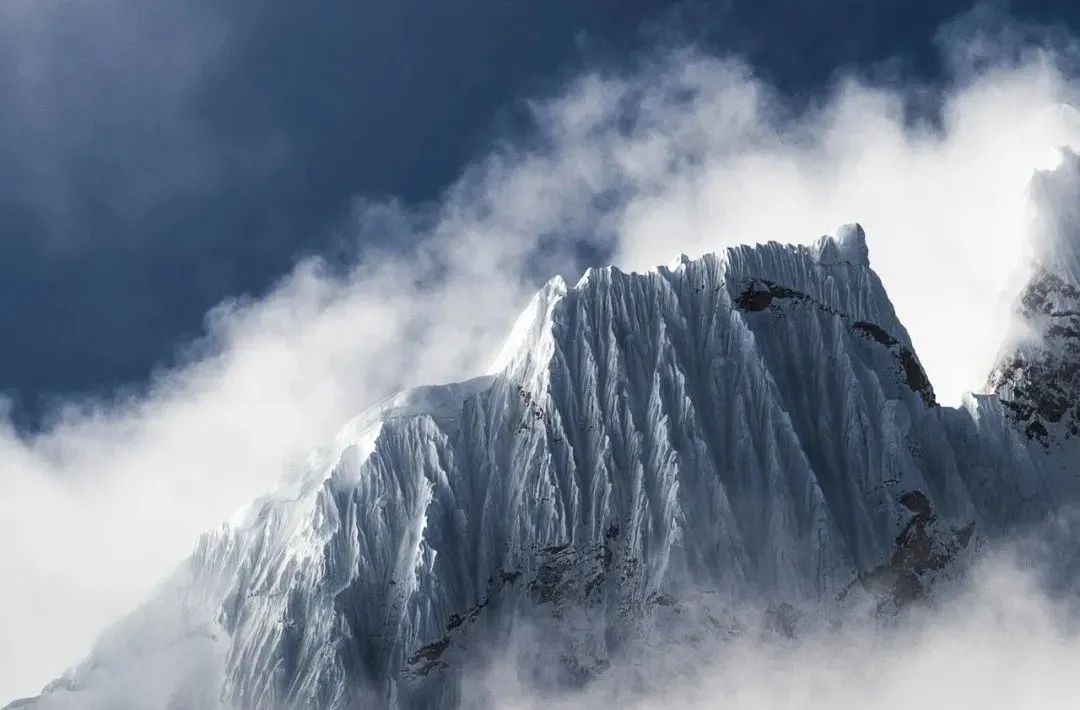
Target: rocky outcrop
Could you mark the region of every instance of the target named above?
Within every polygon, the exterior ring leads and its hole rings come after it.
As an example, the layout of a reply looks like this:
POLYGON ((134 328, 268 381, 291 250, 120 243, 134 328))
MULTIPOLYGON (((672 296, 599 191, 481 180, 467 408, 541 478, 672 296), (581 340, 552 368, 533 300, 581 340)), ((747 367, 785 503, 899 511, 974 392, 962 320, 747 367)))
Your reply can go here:
POLYGON ((956 563, 972 542, 975 528, 975 521, 959 526, 946 526, 936 519, 929 499, 921 491, 908 491, 899 498, 909 517, 895 540, 894 549, 887 561, 860 575, 857 582, 878 599, 878 616, 893 617, 909 605, 926 599, 938 573, 947 572, 961 573, 964 569, 956 563))
POLYGON ((936 400, 930 380, 913 350, 899 341, 878 324, 866 321, 853 321, 851 317, 814 300, 808 295, 764 279, 751 279, 742 290, 734 302, 736 309, 747 312, 767 311, 777 314, 783 313, 787 307, 807 306, 836 317, 849 326, 853 332, 863 335, 889 350, 897 363, 897 374, 913 392, 918 393, 928 405, 936 406, 936 400))
POLYGON ((1014 352, 1003 358, 990 376, 989 388, 998 394, 1011 417, 1027 436, 1046 447, 1057 441, 1080 437, 1080 289, 1041 267, 1026 286, 1019 300, 1018 314, 1026 330, 1023 339, 1014 352))

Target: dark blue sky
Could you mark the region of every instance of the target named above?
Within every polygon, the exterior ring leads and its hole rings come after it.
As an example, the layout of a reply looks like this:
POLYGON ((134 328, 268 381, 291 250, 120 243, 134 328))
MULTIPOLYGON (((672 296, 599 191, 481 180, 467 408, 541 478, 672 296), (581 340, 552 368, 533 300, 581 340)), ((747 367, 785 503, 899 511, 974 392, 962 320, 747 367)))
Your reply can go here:
MULTIPOLYGON (((142 381, 201 331, 205 312, 226 297, 261 294, 303 254, 347 255, 340 228, 355 197, 398 197, 410 204, 433 200, 485 147, 519 123, 523 98, 556 91, 562 81, 590 65, 623 65, 661 45, 692 40, 712 51, 741 54, 786 94, 805 99, 821 89, 837 71, 856 70, 932 81, 940 69, 932 38, 939 23, 970 7, 970 2, 893 0, 739 0, 668 3, 643 0, 462 0, 453 4, 407 0, 241 0, 223 4, 200 0, 102 0, 96 3, 12 0, 16 9, 0 19, 0 154, 0 389, 15 398, 19 421, 30 425, 59 396, 99 394, 142 381)), ((1068 3, 1032 2, 1012 6, 1012 13, 1042 22, 1080 25, 1080 12, 1068 3)))

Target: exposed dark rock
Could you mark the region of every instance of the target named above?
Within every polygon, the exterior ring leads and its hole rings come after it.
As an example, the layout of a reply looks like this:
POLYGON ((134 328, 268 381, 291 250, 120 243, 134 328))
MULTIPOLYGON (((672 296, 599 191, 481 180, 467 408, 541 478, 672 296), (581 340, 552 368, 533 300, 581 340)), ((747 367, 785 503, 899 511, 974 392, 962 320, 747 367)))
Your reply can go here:
POLYGON ((924 493, 912 490, 902 494, 898 500, 912 515, 896 538, 893 551, 888 562, 860 575, 858 581, 879 599, 879 613, 897 612, 910 604, 924 599, 928 593, 932 574, 946 569, 970 543, 974 532, 974 521, 960 528, 943 530, 936 520, 930 501, 924 493))
POLYGON ((1019 298, 1019 315, 1036 337, 1021 344, 1015 353, 1000 362, 989 378, 988 387, 998 394, 1010 417, 1023 434, 1047 448, 1056 437, 1068 438, 1080 436, 1080 291, 1057 276, 1044 270, 1036 273, 1019 298))
POLYGON ((442 655, 450 646, 450 638, 445 636, 443 638, 423 646, 407 659, 407 663, 412 666, 415 673, 421 676, 427 676, 433 669, 445 667, 445 664, 440 661, 442 655))
POLYGON ((521 433, 527 432, 534 424, 547 424, 551 422, 548 414, 542 405, 540 397, 535 395, 519 384, 513 387, 521 399, 522 411, 521 419, 516 426, 516 432, 521 433))
POLYGON ((910 388, 921 396, 928 405, 936 406, 936 398, 929 379, 914 353, 907 347, 899 346, 898 358, 904 374, 906 382, 910 388))
POLYGON ((876 324, 865 321, 857 321, 851 326, 855 330, 867 334, 874 340, 887 347, 892 347, 898 344, 898 341, 890 335, 882 328, 876 324))
POLYGON ((546 547, 542 551, 544 557, 528 587, 529 596, 537 604, 560 604, 564 602, 584 602, 597 591, 604 580, 612 559, 612 553, 608 545, 594 545, 584 549, 565 545, 546 547))
POLYGON ((668 595, 663 593, 656 593, 652 599, 653 603, 659 606, 668 607, 673 607, 676 603, 675 599, 668 595))
POLYGON ((764 279, 753 279, 735 300, 736 307, 740 310, 753 312, 766 310, 772 306, 774 300, 781 299, 791 300, 799 302, 804 302, 811 300, 808 295, 764 279))
MULTIPOLYGON (((903 382, 913 391, 920 395, 929 406, 936 406, 936 398, 931 382, 914 352, 877 324, 862 320, 851 322, 850 326, 853 332, 864 336, 888 349, 897 362, 898 372, 903 382)), ((758 312, 768 310, 775 312, 782 312, 780 305, 784 303, 808 305, 820 311, 834 315, 847 322, 851 321, 850 317, 821 303, 804 293, 764 279, 752 279, 734 301, 736 309, 747 312, 758 312)))
POLYGON ((1049 433, 1044 425, 1039 421, 1032 421, 1025 426, 1024 430, 1024 434, 1030 439, 1038 440, 1044 447, 1049 445, 1049 433))
POLYGON ((568 566, 559 562, 545 562, 538 570, 535 578, 529 586, 530 597, 538 604, 543 604, 558 601, 562 598, 562 587, 568 566))
POLYGON ((919 394, 928 405, 936 406, 936 398, 930 381, 914 352, 876 324, 865 321, 858 321, 852 324, 852 329, 856 332, 866 336, 875 342, 889 349, 892 354, 897 361, 904 381, 911 390, 919 394))
POLYGON ((922 492, 915 490, 911 490, 901 494, 898 502, 914 514, 930 515, 932 508, 928 499, 922 492))

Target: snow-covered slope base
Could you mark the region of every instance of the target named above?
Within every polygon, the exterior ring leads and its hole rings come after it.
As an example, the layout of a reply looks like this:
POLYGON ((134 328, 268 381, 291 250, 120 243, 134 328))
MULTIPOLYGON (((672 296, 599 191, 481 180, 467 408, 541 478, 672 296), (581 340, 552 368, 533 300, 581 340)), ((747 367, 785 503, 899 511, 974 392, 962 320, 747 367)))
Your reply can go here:
POLYGON ((464 383, 413 390, 386 401, 356 419, 296 482, 205 537, 161 595, 104 639, 87 662, 56 683, 28 707, 76 699, 80 708, 103 702, 95 689, 133 683, 132 668, 171 667, 140 707, 446 707, 461 698, 464 669, 499 652, 514 629, 527 624, 545 639, 530 650, 538 684, 583 684, 643 640, 677 636, 675 626, 698 633, 726 633, 753 616, 787 634, 806 608, 825 614, 863 604, 885 615, 922 596, 974 544, 1044 514, 1072 494, 1072 481, 1056 469, 1068 444, 1032 435, 1030 420, 1017 418, 1016 397, 971 396, 960 409, 942 408, 869 261, 862 228, 851 226, 809 248, 773 244, 737 248, 640 275, 592 269, 572 289, 557 278, 535 295, 490 374, 464 383), (179 643, 187 664, 168 666, 179 643))

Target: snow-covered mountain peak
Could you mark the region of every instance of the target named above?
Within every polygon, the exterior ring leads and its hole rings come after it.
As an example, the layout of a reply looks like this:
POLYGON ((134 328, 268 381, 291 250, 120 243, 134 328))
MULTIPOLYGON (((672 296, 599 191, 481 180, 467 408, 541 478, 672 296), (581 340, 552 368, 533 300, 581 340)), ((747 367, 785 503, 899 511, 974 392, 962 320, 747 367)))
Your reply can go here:
POLYGON ((527 665, 551 670, 547 682, 585 684, 617 659, 673 634, 716 634, 761 617, 761 599, 780 609, 827 610, 861 601, 887 615, 924 596, 972 542, 1016 522, 1038 518, 1062 498, 1063 478, 1046 475, 1046 451, 1023 435, 998 397, 986 396, 962 410, 936 406, 932 388, 876 274, 869 268, 864 232, 856 224, 808 247, 775 243, 738 247, 643 273, 593 268, 572 287, 554 278, 529 302, 487 375, 460 383, 416 389, 388 398, 357 417, 298 477, 296 484, 253 504, 241 523, 209 532, 151 608, 174 621, 147 636, 144 613, 124 623, 48 696, 80 699, 97 682, 113 688, 175 637, 195 640, 210 650, 206 664, 172 679, 171 706, 209 706, 207 697, 235 707, 349 708, 364 700, 375 706, 445 707, 460 701, 468 668, 481 652, 494 654, 521 623, 535 624, 551 641, 533 651, 527 665))

